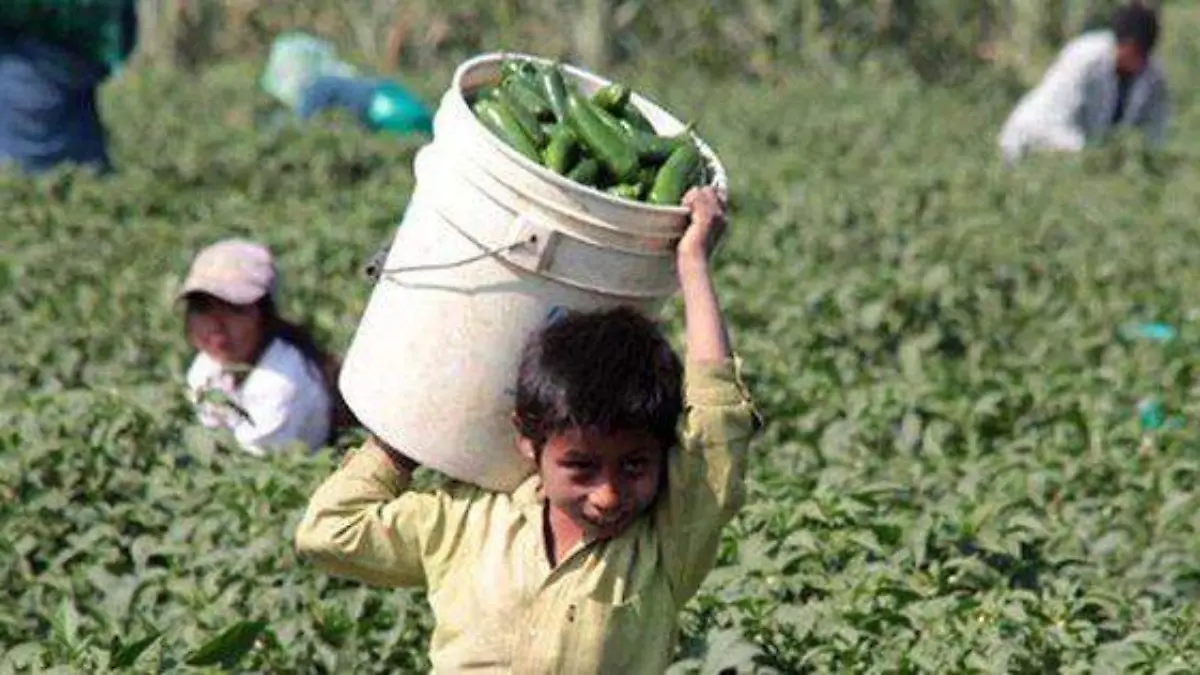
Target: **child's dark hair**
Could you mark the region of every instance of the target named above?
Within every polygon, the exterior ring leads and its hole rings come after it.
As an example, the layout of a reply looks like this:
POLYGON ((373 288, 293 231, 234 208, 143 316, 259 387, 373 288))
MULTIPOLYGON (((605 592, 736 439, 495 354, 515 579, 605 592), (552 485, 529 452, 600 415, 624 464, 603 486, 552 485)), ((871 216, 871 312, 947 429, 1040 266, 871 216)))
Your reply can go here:
POLYGON ((280 314, 272 296, 266 295, 257 303, 266 322, 267 334, 281 339, 290 344, 302 354, 310 368, 314 368, 324 385, 331 403, 330 434, 328 442, 334 442, 340 433, 349 428, 357 425, 357 421, 342 396, 338 384, 341 367, 341 360, 336 354, 326 349, 319 344, 309 327, 285 318, 280 314))
POLYGON ((565 312, 534 333, 526 343, 519 366, 516 399, 518 433, 532 441, 539 455, 549 436, 574 428, 594 428, 606 433, 634 430, 648 430, 666 449, 678 444, 678 423, 683 407, 682 384, 683 370, 681 362, 658 327, 651 320, 634 309, 624 307, 594 312, 565 312))
POLYGON ((1118 42, 1132 42, 1137 45, 1143 54, 1150 54, 1157 42, 1159 27, 1158 19, 1155 10, 1135 1, 1120 7, 1114 12, 1111 26, 1118 42))

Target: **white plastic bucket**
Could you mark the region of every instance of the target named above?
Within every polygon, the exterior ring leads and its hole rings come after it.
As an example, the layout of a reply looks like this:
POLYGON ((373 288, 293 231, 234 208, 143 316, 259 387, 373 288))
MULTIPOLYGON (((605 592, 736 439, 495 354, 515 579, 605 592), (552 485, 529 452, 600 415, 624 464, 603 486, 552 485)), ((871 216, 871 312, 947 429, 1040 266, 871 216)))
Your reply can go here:
MULTIPOLYGON (((687 222, 687 209, 634 203, 572 182, 526 159, 487 130, 473 115, 463 94, 499 80, 499 67, 505 56, 537 60, 527 55, 495 53, 476 57, 459 66, 435 116, 433 141, 419 151, 415 161, 416 187, 348 351, 339 384, 348 405, 371 432, 419 462, 455 478, 494 490, 511 491, 534 469, 516 453, 511 419, 517 366, 524 341, 556 308, 589 310, 629 304, 653 315, 676 290, 673 249, 687 222)), ((685 125, 648 100, 635 94, 632 100, 661 134, 680 133, 685 125)), ((564 64, 563 70, 588 94, 609 81, 564 64)), ((722 193, 726 184, 725 170, 709 147, 696 138, 722 193)))

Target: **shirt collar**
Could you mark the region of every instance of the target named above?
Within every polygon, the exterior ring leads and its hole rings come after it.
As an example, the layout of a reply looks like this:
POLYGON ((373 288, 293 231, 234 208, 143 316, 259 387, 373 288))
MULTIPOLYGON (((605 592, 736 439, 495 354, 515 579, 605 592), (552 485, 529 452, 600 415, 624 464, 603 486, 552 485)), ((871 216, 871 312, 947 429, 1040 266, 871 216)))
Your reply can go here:
POLYGON ((512 493, 513 503, 524 517, 534 523, 540 523, 544 499, 541 491, 542 485, 540 477, 536 472, 527 477, 512 493))

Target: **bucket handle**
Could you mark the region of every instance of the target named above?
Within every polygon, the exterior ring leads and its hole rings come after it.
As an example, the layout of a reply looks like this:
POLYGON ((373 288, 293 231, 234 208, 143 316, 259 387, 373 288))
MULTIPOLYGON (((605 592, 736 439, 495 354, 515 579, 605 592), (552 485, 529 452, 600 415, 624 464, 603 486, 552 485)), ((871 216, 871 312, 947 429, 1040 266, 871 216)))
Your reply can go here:
POLYGON ((538 234, 534 231, 506 244, 486 249, 479 253, 469 257, 449 262, 402 266, 383 268, 383 259, 386 255, 387 248, 381 249, 364 268, 364 273, 371 281, 376 282, 385 275, 398 274, 407 272, 451 269, 462 266, 499 254, 505 253, 524 246, 536 246, 538 242, 538 234))

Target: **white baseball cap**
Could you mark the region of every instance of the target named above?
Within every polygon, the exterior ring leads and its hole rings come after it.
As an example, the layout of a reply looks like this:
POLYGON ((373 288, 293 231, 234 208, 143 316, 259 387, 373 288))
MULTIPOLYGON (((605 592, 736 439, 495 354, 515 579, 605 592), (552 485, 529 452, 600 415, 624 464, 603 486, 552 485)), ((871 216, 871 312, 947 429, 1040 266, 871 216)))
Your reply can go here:
POLYGON ((274 295, 276 280, 276 270, 270 250, 264 245, 244 239, 227 239, 211 245, 201 250, 193 261, 188 274, 177 296, 181 299, 191 293, 202 292, 235 305, 253 304, 268 294, 274 295))

